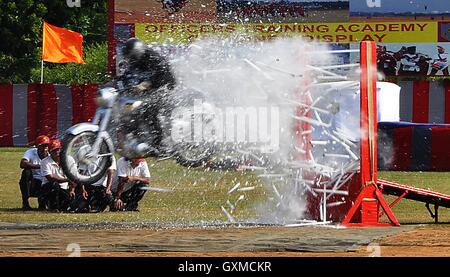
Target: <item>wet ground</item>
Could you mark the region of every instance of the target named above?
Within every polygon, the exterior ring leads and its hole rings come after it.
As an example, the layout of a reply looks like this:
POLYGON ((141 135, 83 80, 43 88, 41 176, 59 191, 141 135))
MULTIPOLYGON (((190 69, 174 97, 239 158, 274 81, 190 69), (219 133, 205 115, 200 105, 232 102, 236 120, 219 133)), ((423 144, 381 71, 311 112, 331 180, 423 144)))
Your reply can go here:
MULTIPOLYGON (((291 227, 226 224, 207 224, 187 226, 165 225, 149 223, 135 224, 97 224, 73 225, 69 224, 59 225, 8 224, 0 223, 0 256, 68 256, 79 246, 81 256, 368 256, 375 251, 373 246, 381 245, 381 250, 386 247, 386 251, 395 255, 400 254, 392 250, 408 247, 413 241, 404 240, 412 233, 417 247, 423 245, 424 239, 429 239, 430 234, 421 234, 429 228, 422 228, 416 225, 396 227, 346 228, 335 226, 313 226, 291 227)), ((435 242, 424 247, 438 246, 443 248, 449 256, 450 241, 443 245, 440 241, 444 235, 447 239, 450 234, 449 228, 440 228, 441 231, 435 242)), ((444 254, 437 249, 435 255, 439 256, 444 254)))

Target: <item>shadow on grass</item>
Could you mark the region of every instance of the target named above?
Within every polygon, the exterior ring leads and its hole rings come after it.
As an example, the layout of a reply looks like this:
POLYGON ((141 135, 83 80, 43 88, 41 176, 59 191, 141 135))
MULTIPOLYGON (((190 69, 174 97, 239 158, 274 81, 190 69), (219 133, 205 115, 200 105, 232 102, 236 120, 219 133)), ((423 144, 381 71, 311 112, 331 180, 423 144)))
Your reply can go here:
MULTIPOLYGON (((0 208, 0 212, 23 212, 25 211, 21 208, 0 208)), ((32 211, 34 211, 33 209, 32 211)))
POLYGON ((24 210, 21 208, 0 208, 0 212, 27 212, 44 213, 50 212, 52 211, 44 210, 40 210, 37 208, 33 208, 30 210, 24 210))

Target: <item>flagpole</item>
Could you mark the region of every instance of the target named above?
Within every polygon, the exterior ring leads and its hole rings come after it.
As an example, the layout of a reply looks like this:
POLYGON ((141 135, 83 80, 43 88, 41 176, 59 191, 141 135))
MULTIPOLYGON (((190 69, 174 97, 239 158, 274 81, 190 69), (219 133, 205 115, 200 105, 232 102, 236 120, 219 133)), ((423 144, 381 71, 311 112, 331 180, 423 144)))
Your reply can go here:
POLYGON ((43 21, 42 32, 42 36, 43 34, 42 41, 42 45, 41 62, 41 84, 43 84, 43 80, 44 60, 43 61, 44 57, 43 58, 44 54, 45 40, 45 20, 43 21))
POLYGON ((44 66, 44 62, 45 61, 41 60, 41 84, 43 84, 43 79, 44 73, 43 75, 44 66))

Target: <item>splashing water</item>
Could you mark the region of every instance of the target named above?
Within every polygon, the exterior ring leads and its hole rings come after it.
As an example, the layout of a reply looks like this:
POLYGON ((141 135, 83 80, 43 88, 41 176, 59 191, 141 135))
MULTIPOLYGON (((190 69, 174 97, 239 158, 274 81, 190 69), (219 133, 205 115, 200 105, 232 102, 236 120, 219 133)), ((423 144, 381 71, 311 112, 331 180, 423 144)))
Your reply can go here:
MULTIPOLYGON (((199 40, 184 50, 172 53, 171 62, 181 86, 200 92, 203 97, 193 104, 203 119, 191 125, 187 136, 199 143, 208 143, 212 145, 216 154, 228 155, 232 152, 251 169, 255 170, 264 181, 267 191, 271 193, 269 201, 259 204, 260 220, 265 223, 286 224, 304 218, 307 207, 307 195, 317 197, 321 220, 326 220, 326 207, 340 206, 340 201, 328 202, 331 195, 326 195, 326 189, 333 194, 346 193, 339 190, 359 167, 358 147, 359 133, 359 88, 357 82, 333 82, 310 87, 313 80, 310 76, 316 66, 330 64, 333 59, 326 51, 327 47, 314 43, 308 43, 298 38, 283 39, 266 42, 250 42, 236 36, 220 40, 212 39, 199 40), (310 126, 299 134, 298 123, 306 123, 310 126), (299 139, 302 135, 304 142, 299 145, 299 139), (308 55, 311 50, 320 54, 308 55)), ((234 221, 231 215, 245 196, 240 193, 255 190, 252 186, 243 187, 232 183, 228 192, 231 198, 221 208, 228 219, 234 221)))

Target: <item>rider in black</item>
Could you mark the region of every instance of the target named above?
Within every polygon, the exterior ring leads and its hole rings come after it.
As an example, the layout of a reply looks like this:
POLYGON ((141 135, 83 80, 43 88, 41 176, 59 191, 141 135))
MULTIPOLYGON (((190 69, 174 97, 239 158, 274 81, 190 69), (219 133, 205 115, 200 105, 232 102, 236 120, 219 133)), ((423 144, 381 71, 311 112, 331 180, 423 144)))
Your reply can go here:
POLYGON ((164 107, 163 97, 173 89, 176 84, 175 77, 169 64, 165 57, 160 54, 141 41, 135 38, 131 38, 126 43, 122 52, 124 58, 129 66, 118 80, 126 88, 131 88, 127 93, 144 97, 147 95, 153 94, 146 106, 145 110, 140 114, 141 120, 136 118, 137 121, 150 123, 149 128, 152 133, 152 144, 156 149, 161 142, 162 136, 162 130, 158 120, 158 115, 164 107))
POLYGON ((126 83, 130 81, 127 76, 131 75, 140 81, 140 88, 143 90, 155 90, 165 86, 169 89, 173 89, 176 83, 174 75, 168 61, 160 54, 152 49, 143 42, 135 38, 132 38, 127 41, 122 52, 124 58, 128 63, 128 67, 123 76, 124 86, 131 85, 131 84, 126 83))

